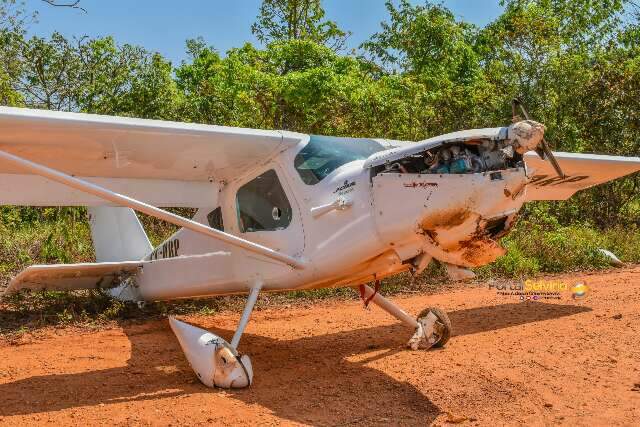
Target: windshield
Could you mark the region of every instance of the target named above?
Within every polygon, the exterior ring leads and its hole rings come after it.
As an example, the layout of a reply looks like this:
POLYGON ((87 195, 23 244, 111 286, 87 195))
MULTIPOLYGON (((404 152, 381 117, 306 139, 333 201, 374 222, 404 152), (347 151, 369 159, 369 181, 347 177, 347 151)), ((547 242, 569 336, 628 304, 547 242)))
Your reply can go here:
POLYGON ((311 135, 309 143, 295 156, 294 165, 304 183, 309 185, 313 185, 319 182, 339 167, 347 163, 357 160, 364 160, 374 153, 385 150, 383 146, 374 140, 357 138, 345 138, 311 135))

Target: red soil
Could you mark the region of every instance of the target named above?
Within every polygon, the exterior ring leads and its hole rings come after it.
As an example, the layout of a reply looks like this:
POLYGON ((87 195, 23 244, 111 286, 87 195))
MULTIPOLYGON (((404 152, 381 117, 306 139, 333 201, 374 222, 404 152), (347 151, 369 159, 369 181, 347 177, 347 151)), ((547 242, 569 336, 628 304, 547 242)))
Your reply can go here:
MULTIPOLYGON (((517 298, 501 296, 485 285, 430 296, 418 295, 391 298, 413 314, 428 306, 438 306, 448 311, 454 326, 453 338, 443 350, 411 351, 404 347, 412 332, 375 307, 365 311, 358 302, 335 301, 294 308, 275 306, 255 312, 240 347, 251 356, 255 372, 254 386, 240 391, 210 390, 198 383, 166 321, 153 321, 96 331, 67 327, 23 335, 19 340, 0 340, 0 424, 109 425, 296 424, 331 425, 341 424, 420 425, 459 422, 474 425, 526 424, 531 425, 637 425, 640 415, 640 267, 599 274, 578 274, 553 277, 571 284, 583 279, 592 289, 584 300, 575 301, 566 292, 558 302, 519 302, 517 298)), ((213 316, 191 316, 183 319, 230 337, 239 313, 225 313, 213 316)))

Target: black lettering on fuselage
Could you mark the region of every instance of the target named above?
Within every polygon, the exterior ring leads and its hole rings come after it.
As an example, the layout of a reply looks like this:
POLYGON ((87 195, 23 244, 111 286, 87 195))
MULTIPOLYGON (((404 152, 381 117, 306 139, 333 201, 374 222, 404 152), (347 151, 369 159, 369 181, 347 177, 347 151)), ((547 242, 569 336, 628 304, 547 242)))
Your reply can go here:
POLYGON ((179 243, 179 239, 175 239, 163 243, 162 245, 158 247, 152 252, 150 256, 149 255, 150 260, 155 260, 176 257, 178 256, 179 248, 180 244, 179 243))

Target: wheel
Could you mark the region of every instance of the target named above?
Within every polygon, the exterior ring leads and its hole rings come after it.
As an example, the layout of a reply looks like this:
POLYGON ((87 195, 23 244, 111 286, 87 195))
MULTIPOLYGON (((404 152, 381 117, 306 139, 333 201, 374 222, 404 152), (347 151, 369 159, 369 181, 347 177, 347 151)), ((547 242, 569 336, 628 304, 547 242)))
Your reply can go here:
POLYGON ((429 307, 424 310, 419 314, 418 319, 419 320, 427 316, 431 311, 438 319, 434 326, 434 333, 439 337, 436 342, 432 347, 443 347, 449 340, 451 336, 452 330, 452 325, 450 320, 446 312, 439 308, 433 307, 429 307))

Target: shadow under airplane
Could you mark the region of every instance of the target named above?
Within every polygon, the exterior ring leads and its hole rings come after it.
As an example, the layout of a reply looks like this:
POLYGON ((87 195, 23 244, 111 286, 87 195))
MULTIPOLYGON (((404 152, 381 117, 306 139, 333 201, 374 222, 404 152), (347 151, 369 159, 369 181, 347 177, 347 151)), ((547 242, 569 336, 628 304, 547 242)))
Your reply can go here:
MULTIPOLYGON (((257 404, 267 408, 277 417, 301 423, 311 423, 322 414, 322 422, 334 424, 364 421, 397 414, 427 425, 442 412, 421 391, 408 383, 399 381, 376 369, 367 366, 372 360, 388 357, 403 348, 408 337, 406 326, 394 324, 289 340, 278 340, 246 333, 242 339, 242 348, 249 350, 256 374, 255 383, 248 389, 227 392, 227 396, 249 404, 257 404), (352 362, 347 358, 372 352, 377 355, 360 362, 352 362), (365 409, 361 403, 363 398, 372 398, 379 402, 372 414, 371 404, 365 409)), ((140 325, 122 325, 131 343, 131 355, 126 366, 80 373, 36 376, 0 385, 0 394, 3 402, 0 406, 0 416, 31 414, 68 408, 120 402, 130 402, 207 392, 216 393, 221 391, 207 389, 197 381, 167 323, 160 327, 155 323, 140 325)), ((453 311, 449 315, 454 326, 454 337, 494 330, 586 312, 589 308, 577 305, 532 303, 512 303, 453 311)), ((229 338, 234 331, 214 329, 221 336, 229 338)))

